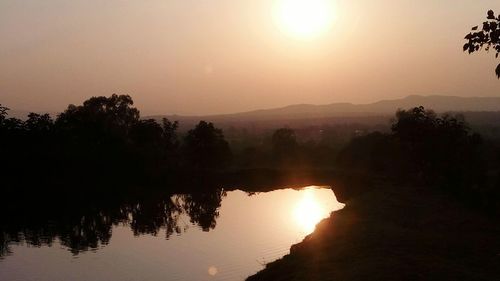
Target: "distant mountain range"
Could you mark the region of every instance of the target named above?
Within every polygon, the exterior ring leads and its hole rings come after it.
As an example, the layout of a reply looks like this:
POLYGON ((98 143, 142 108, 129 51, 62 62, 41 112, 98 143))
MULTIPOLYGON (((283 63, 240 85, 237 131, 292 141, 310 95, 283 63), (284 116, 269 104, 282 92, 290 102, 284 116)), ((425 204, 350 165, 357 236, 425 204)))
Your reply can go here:
MULTIPOLYGON (((145 116, 144 118, 160 119, 165 117, 171 120, 178 120, 182 126, 188 127, 202 120, 213 122, 223 127, 253 124, 261 126, 288 125, 303 125, 323 123, 353 123, 376 124, 386 123, 389 116, 393 116, 397 109, 406 109, 418 106, 423 106, 439 113, 446 112, 470 112, 464 115, 469 119, 480 115, 481 119, 486 115, 480 112, 488 112, 488 123, 496 122, 498 115, 500 119, 500 97, 469 97, 441 96, 437 95, 429 96, 412 95, 401 99, 385 100, 367 104, 335 103, 324 105, 298 104, 280 108, 266 109, 230 114, 197 116, 167 115, 145 116)), ((8 114, 13 117, 26 118, 28 112, 12 110, 8 114)), ((57 114, 51 113, 52 117, 57 114)))
POLYGON ((413 95, 400 99, 388 100, 384 100, 368 104, 336 103, 324 105, 296 104, 280 108, 258 110, 246 112, 230 114, 201 116, 190 116, 174 115, 156 116, 148 117, 158 119, 165 117, 171 120, 178 120, 182 124, 190 126, 200 120, 210 121, 225 126, 236 125, 239 123, 255 123, 260 124, 281 122, 292 124, 306 120, 320 120, 337 123, 350 123, 355 122, 366 123, 362 119, 371 123, 387 122, 388 116, 393 116, 397 109, 406 109, 418 106, 423 106, 428 109, 431 109, 439 113, 448 112, 499 112, 500 116, 500 97, 479 97, 433 96, 425 96, 413 95))

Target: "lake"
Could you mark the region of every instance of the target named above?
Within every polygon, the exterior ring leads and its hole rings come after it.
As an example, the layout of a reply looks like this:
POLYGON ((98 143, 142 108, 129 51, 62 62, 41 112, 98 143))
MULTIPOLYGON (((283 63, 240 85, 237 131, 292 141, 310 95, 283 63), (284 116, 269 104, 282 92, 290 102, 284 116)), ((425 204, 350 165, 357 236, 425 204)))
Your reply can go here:
POLYGON ((315 225, 322 219, 328 217, 330 213, 343 207, 330 188, 307 187, 299 190, 282 189, 264 193, 251 193, 219 190, 212 193, 174 195, 167 198, 128 203, 104 210, 94 207, 81 211, 78 215, 68 214, 51 215, 49 220, 43 223, 28 216, 21 219, 24 223, 13 226, 12 222, 2 227, 2 255, 0 259, 0 280, 51 280, 107 280, 242 280, 263 268, 265 264, 288 254, 291 245, 299 242, 314 230, 315 225))

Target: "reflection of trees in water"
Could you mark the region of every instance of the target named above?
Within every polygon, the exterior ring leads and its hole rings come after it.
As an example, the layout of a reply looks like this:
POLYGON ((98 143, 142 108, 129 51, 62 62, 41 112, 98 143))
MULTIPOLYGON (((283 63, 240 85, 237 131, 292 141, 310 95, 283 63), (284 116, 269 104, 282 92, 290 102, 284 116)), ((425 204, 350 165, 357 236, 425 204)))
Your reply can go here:
POLYGON ((204 231, 208 231, 215 228, 216 224, 216 220, 219 216, 218 210, 221 204, 221 199, 226 196, 226 192, 222 190, 217 191, 209 193, 196 193, 180 195, 180 197, 182 200, 182 207, 190 218, 191 223, 199 225, 204 231))
POLYGON ((175 233, 181 233, 181 229, 179 226, 179 217, 183 212, 176 195, 158 202, 154 200, 149 200, 138 203, 132 206, 128 206, 122 211, 128 215, 128 222, 134 234, 135 235, 148 234, 157 235, 161 229, 164 229, 166 233, 166 238, 168 238, 175 233))
MULTIPOLYGON (((81 252, 101 247, 109 243, 112 233, 113 226, 121 224, 128 225, 136 236, 145 234, 156 235, 163 229, 167 239, 174 234, 180 234, 188 229, 187 216, 190 223, 198 226, 205 231, 215 228, 222 199, 227 194, 222 190, 193 194, 186 194, 170 196, 153 196, 142 200, 115 204, 114 207, 105 207, 87 206, 83 208, 62 208, 52 207, 51 210, 38 212, 40 206, 18 210, 4 210, 0 216, 0 258, 12 252, 8 245, 25 243, 31 246, 50 246, 56 241, 68 248, 75 255, 81 252)), ((104 206, 110 206, 109 202, 104 206)))

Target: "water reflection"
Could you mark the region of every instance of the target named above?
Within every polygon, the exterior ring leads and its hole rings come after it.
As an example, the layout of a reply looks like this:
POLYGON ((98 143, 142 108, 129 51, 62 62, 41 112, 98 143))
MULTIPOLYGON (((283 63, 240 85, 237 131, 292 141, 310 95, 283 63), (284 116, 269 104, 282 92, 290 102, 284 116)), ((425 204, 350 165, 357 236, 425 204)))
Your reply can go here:
POLYGON ((295 220, 304 233, 308 234, 312 232, 319 221, 327 216, 327 214, 332 211, 324 207, 315 197, 314 191, 312 187, 309 187, 304 190, 301 201, 295 207, 293 215, 295 220))
POLYGON ((25 243, 30 246, 51 246, 56 241, 68 249, 75 255, 91 249, 97 249, 108 244, 111 238, 113 225, 128 225, 135 236, 146 234, 157 236, 161 230, 165 230, 165 236, 168 240, 172 234, 180 234, 188 229, 190 225, 199 226, 204 232, 216 227, 216 220, 219 215, 218 211, 222 198, 227 194, 221 189, 199 193, 185 194, 169 196, 156 194, 140 200, 119 202, 109 201, 103 205, 93 204, 70 207, 65 205, 33 206, 2 210, 0 217, 0 257, 12 253, 9 245, 25 243), (189 223, 181 218, 188 218, 189 223))
POLYGON ((25 280, 36 276, 38 280, 241 280, 262 268, 263 264, 287 254, 291 244, 297 243, 313 230, 315 224, 331 212, 342 207, 330 189, 308 188, 300 191, 288 189, 254 194, 238 191, 214 190, 210 192, 175 195, 150 196, 137 200, 123 200, 118 203, 94 204, 70 208, 59 205, 47 205, 28 211, 1 215, 1 246, 4 256, 0 263, 0 280, 25 280), (66 254, 68 249, 74 256, 66 254))

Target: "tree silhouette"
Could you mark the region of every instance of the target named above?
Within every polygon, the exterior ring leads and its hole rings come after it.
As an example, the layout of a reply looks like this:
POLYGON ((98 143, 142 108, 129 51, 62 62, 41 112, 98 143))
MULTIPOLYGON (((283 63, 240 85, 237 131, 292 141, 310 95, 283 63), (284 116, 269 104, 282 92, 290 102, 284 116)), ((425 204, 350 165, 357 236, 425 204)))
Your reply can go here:
POLYGON ((179 126, 179 122, 177 121, 172 122, 166 118, 162 118, 162 130, 163 128, 162 135, 163 143, 166 147, 165 148, 170 151, 177 149, 179 145, 179 142, 177 134, 177 130, 179 126))
POLYGON ((296 157, 298 145, 296 135, 294 130, 289 128, 280 128, 275 131, 272 136, 272 148, 274 158, 280 162, 288 160, 291 161, 296 157))
POLYGON ((28 119, 24 122, 26 129, 27 130, 33 133, 41 134, 45 134, 52 130, 53 128, 54 122, 50 116, 49 114, 41 114, 31 113, 28 115, 28 119))
POLYGON ((426 138, 432 131, 435 125, 436 116, 435 112, 426 109, 421 106, 408 110, 398 110, 396 113, 396 119, 392 126, 392 131, 401 139, 405 141, 417 141, 422 138, 426 138))
POLYGON ((280 128, 273 133, 272 138, 273 149, 276 150, 293 148, 297 146, 297 141, 296 137, 295 132, 293 129, 287 128, 280 128))
POLYGON ((374 133, 353 139, 339 155, 339 164, 345 169, 357 169, 363 172, 374 173, 385 172, 388 176, 416 182, 423 182, 451 190, 453 194, 471 198, 481 193, 476 190, 484 186, 485 173, 486 169, 482 151, 482 140, 480 136, 471 132, 462 116, 445 114, 438 116, 433 110, 427 110, 423 107, 417 107, 407 110, 398 110, 392 125, 392 132, 388 134, 374 133))
POLYGON ((178 126, 178 122, 170 122, 167 118, 163 118, 161 126, 156 120, 152 119, 141 120, 132 125, 129 136, 131 143, 131 149, 135 154, 136 159, 141 161, 140 165, 146 172, 158 168, 164 164, 169 167, 173 167, 178 157, 177 153, 178 145, 178 141, 176 131, 178 126))
POLYGON ((5 121, 7 114, 8 116, 8 112, 6 112, 10 109, 1 105, 3 104, 0 104, 0 123, 3 122, 4 119, 5 121))
POLYGON ((418 173, 432 180, 442 177, 448 182, 460 179, 463 183, 467 180, 459 176, 471 175, 476 172, 479 173, 478 168, 480 167, 477 148, 480 142, 480 138, 476 135, 469 133, 469 129, 466 124, 463 117, 459 115, 453 116, 446 114, 438 117, 433 111, 427 110, 423 107, 418 107, 408 110, 398 110, 396 114, 396 119, 392 126, 393 136, 397 139, 404 150, 405 150, 418 173))
POLYGON ((141 120, 136 123, 131 127, 130 136, 133 141, 137 144, 142 145, 156 146, 157 147, 161 145, 163 136, 163 129, 161 125, 157 123, 154 119, 149 119, 145 120, 141 120))
MULTIPOLYGON (((478 25, 473 27, 471 32, 464 37, 468 41, 463 47, 464 52, 468 52, 469 54, 480 51, 484 48, 485 51, 489 51, 492 50, 496 52, 495 57, 498 58, 500 51, 500 14, 497 18, 493 10, 489 10, 487 14, 487 20, 483 24, 481 30, 478 25)), ((500 63, 496 69, 496 75, 500 80, 500 63)))
POLYGON ((125 139, 131 127, 139 121, 139 111, 133 107, 133 101, 131 97, 127 95, 119 95, 113 94, 110 98, 102 96, 94 97, 87 100, 81 106, 69 105, 67 110, 60 114, 56 121, 56 125, 61 129, 70 133, 73 139, 80 138, 95 141, 115 141, 118 139, 125 139))
POLYGON ((200 121, 198 125, 193 129, 189 131, 184 139, 184 153, 189 166, 196 169, 205 169, 222 168, 227 165, 231 157, 231 151, 227 142, 224 137, 222 130, 217 128, 211 123, 203 121, 200 121))

